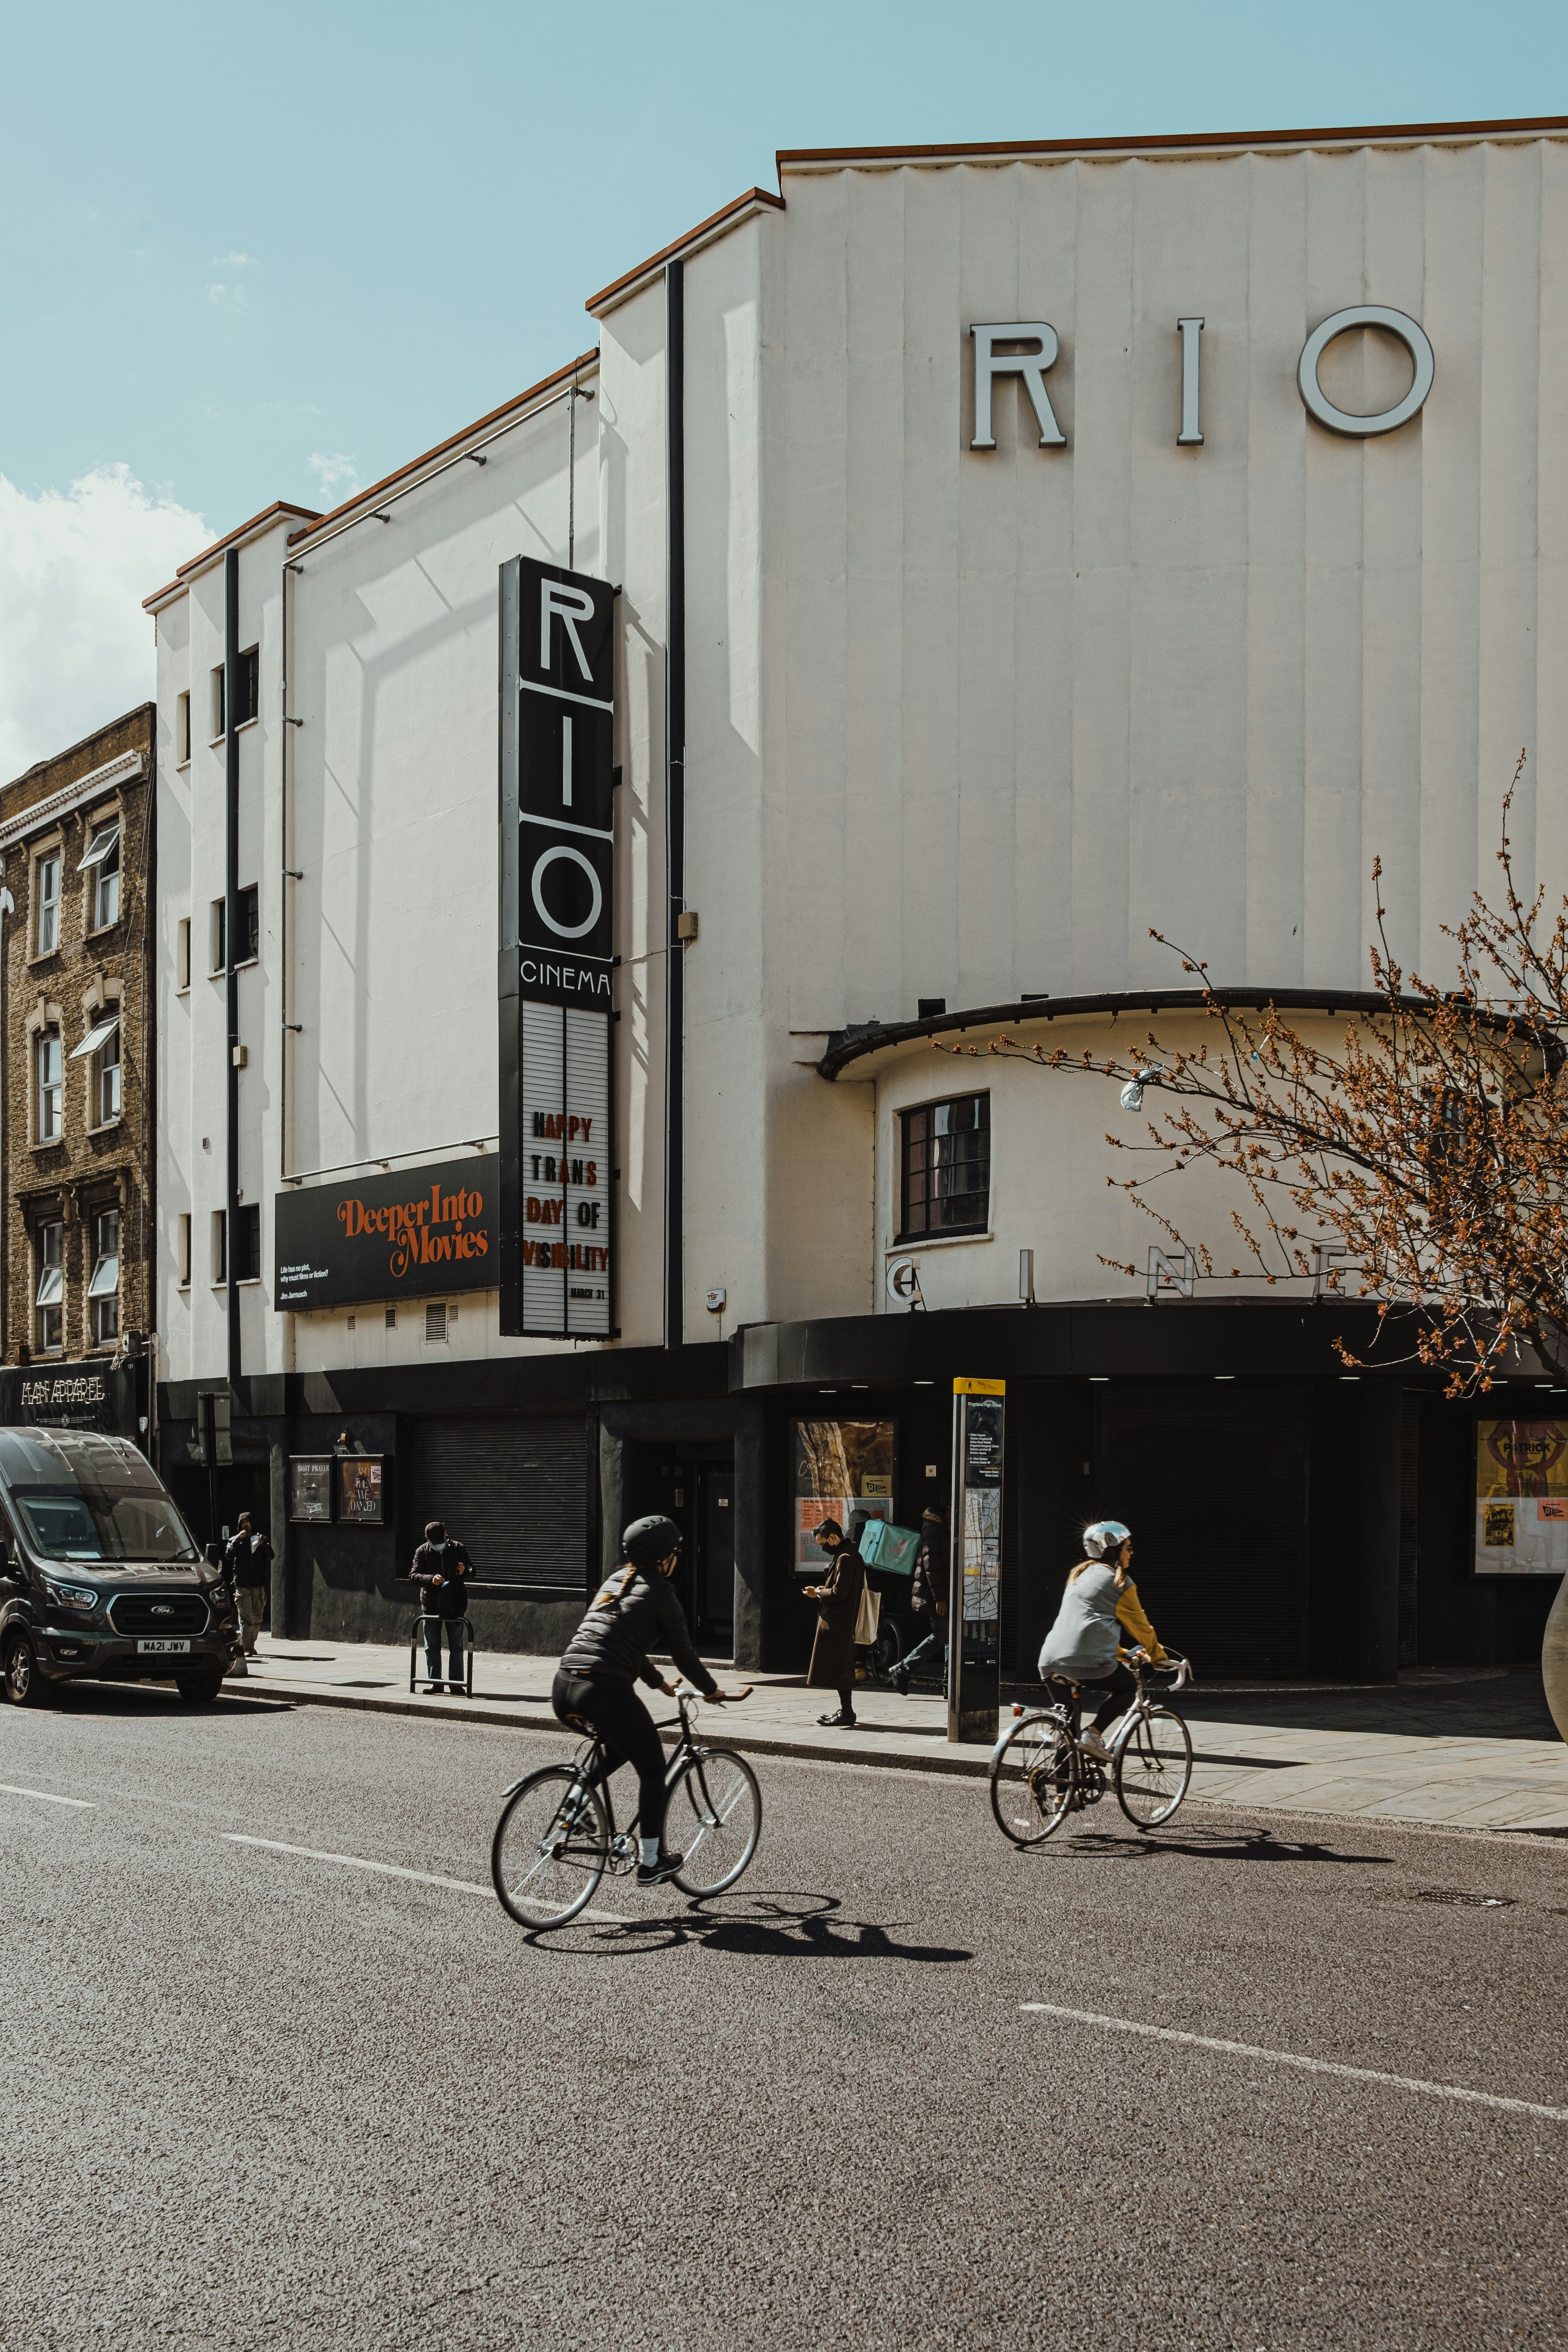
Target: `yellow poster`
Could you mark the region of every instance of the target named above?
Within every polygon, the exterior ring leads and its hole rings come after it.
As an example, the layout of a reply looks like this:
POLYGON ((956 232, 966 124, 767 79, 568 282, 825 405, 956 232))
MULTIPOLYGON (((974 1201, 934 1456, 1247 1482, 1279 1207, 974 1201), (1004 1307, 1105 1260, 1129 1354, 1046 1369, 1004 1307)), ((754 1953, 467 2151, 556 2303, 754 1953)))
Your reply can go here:
POLYGON ((1561 1574, 1568 1570, 1568 1418, 1483 1419, 1478 1425, 1476 1495, 1476 1570, 1491 1574, 1561 1574))

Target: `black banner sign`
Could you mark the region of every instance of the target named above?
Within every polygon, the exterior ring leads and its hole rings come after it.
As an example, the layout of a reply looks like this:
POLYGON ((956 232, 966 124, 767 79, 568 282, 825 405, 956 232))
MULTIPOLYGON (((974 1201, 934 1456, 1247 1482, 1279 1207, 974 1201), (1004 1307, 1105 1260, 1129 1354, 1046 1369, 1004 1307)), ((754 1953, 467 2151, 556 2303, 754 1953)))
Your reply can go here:
POLYGON ((109 1360, 39 1363, 25 1367, 0 1369, 0 1423, 5 1425, 65 1427, 124 1436, 145 1447, 147 1422, 147 1359, 143 1357, 114 1368, 109 1360))
POLYGON ((351 1183, 280 1192, 275 1202, 276 1307, 289 1312, 342 1304, 498 1288, 500 1281, 500 1160, 497 1154, 478 1155, 361 1179, 351 1183))
POLYGON ((500 1022, 501 1154, 500 1326, 503 1334, 608 1336, 612 1332, 611 984, 614 953, 614 592, 606 583, 521 556, 502 566, 500 840, 500 1022))

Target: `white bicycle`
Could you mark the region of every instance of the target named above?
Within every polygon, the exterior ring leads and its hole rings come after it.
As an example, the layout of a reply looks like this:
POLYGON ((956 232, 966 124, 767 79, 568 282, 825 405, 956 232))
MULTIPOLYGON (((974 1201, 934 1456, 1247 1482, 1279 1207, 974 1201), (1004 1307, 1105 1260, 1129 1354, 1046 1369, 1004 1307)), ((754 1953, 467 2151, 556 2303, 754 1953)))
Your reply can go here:
POLYGON ((1040 1709, 1015 1706, 1016 1721, 993 1751, 990 1766, 990 1802, 996 1823, 1012 1843, 1026 1848, 1044 1843, 1069 1813, 1101 1801, 1110 1783, 1126 1817, 1140 1830, 1150 1831, 1171 1820, 1189 1790, 1194 1754, 1185 1720, 1173 1709, 1151 1699, 1145 1678, 1173 1675, 1163 1689, 1173 1696, 1194 1680, 1189 1662, 1171 1656, 1166 1667, 1133 1660, 1138 1694, 1111 1737, 1110 1765, 1085 1752, 1080 1742, 1081 1695, 1079 1687, 1053 1677, 1067 1696, 1040 1709))

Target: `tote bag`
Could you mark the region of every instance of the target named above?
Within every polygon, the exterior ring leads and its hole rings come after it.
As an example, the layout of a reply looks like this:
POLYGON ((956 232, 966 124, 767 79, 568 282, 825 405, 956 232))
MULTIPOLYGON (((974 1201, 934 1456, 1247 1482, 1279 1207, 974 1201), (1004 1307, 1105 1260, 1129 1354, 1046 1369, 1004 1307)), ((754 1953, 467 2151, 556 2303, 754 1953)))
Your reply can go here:
POLYGON ((880 1595, 873 1591, 868 1583, 862 1587, 855 1633, 856 1646, 869 1646, 876 1643, 879 1622, 880 1595))

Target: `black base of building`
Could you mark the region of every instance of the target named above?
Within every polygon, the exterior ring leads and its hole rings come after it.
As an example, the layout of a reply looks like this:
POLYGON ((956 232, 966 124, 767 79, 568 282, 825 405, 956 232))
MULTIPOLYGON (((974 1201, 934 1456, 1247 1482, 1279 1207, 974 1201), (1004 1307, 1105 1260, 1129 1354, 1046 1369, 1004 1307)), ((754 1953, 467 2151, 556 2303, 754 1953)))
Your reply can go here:
MULTIPOLYGON (((1027 1678, 1088 1521, 1111 1515, 1133 1528, 1139 1590, 1162 1636, 1207 1675, 1389 1682, 1403 1667, 1499 1665, 1534 1660, 1557 1579, 1479 1575, 1472 1568, 1476 1419, 1568 1407, 1533 1363, 1485 1400, 1454 1403, 1409 1363, 1378 1365, 1371 1315, 1351 1307, 1180 1302, 855 1318, 747 1329, 728 1344, 251 1378, 234 1389, 230 1465, 216 1472, 219 1527, 246 1508, 271 1529, 276 1554, 272 1624, 291 1638, 403 1640, 415 1609, 406 1570, 426 1519, 441 1517, 467 1543, 479 1569, 470 1604, 480 1647, 558 1654, 616 1552, 620 1528, 657 1507, 688 1532, 679 1589, 701 1648, 746 1668, 805 1673, 815 1619, 794 1561, 793 1422, 892 1418, 898 1424, 895 1522, 917 1526, 924 1502, 947 1495, 954 1376, 1005 1379, 1008 1408, 1000 1639, 1003 1675, 1027 1678), (384 1523, 289 1524, 289 1458, 379 1456, 384 1467, 384 1523), (1347 1375, 1336 1338, 1370 1360, 1347 1375)), ((162 1468, 199 1538, 210 1534, 207 1473, 198 1457, 195 1398, 205 1381, 161 1390, 162 1468)), ((883 1579, 884 1606, 913 1638, 905 1584, 883 1579)))

